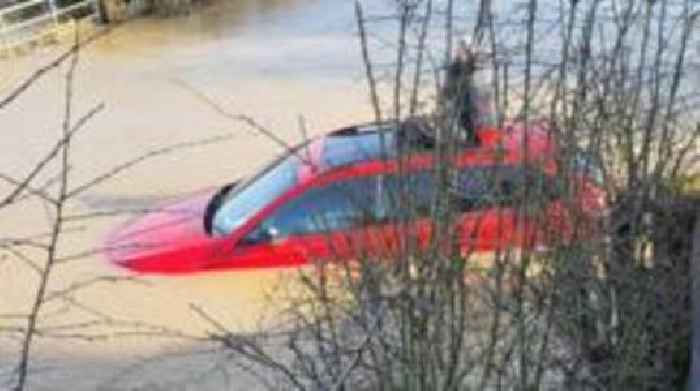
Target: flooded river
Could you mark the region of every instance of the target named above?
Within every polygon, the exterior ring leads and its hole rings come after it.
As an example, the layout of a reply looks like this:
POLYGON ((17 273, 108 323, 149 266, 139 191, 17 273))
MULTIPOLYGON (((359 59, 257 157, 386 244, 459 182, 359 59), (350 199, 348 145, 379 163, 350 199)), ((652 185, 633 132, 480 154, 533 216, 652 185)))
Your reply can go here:
MULTIPOLYGON (((122 214, 82 219, 78 216, 149 207, 162 200, 230 182, 248 174, 281 152, 280 147, 246 126, 220 113, 246 114, 291 143, 301 139, 300 117, 312 135, 372 118, 355 29, 353 2, 346 0, 220 0, 187 16, 168 19, 140 18, 123 25, 80 52, 78 67, 73 82, 73 121, 103 102, 106 108, 87 123, 71 144, 69 186, 74 189, 134 158, 165 147, 226 135, 225 141, 175 151, 146 160, 77 196, 68 206, 65 232, 58 248, 60 261, 49 280, 48 295, 80 286, 74 293, 45 303, 38 326, 53 333, 37 337, 33 350, 29 390, 251 390, 253 382, 238 372, 226 373, 225 354, 191 341, 215 330, 198 310, 232 331, 255 331, 273 318, 279 296, 293 279, 295 270, 272 270, 225 272, 173 277, 132 277, 128 272, 108 263, 100 253, 93 253, 111 229, 129 217, 122 214), (78 332, 94 337, 90 340, 69 338, 78 332), (142 333, 161 329, 157 336, 142 333)), ((0 173, 23 179, 51 148, 63 130, 66 64, 38 81, 10 106, 0 110, 0 173)), ((25 326, 9 314, 27 315, 39 280, 33 268, 18 255, 0 248, 0 391, 9 388, 21 341, 17 333, 3 333, 3 327, 25 326)), ((48 235, 50 229, 51 209, 37 198, 0 209, 0 238, 48 235)), ((22 80, 66 49, 68 41, 19 57, 0 60, 0 98, 5 96, 22 80)), ((32 183, 36 186, 54 182, 59 169, 55 163, 32 183)), ((43 252, 27 249, 26 256, 41 264, 43 252)), ((0 180, 0 198, 10 189, 0 180)), ((367 6, 389 3, 371 0, 367 6)), ((516 41, 525 35, 513 35, 516 41)))
MULTIPOLYGON (((321 0, 239 0, 218 3, 185 17, 170 19, 139 18, 121 27, 80 53, 80 60, 74 82, 74 119, 101 102, 107 107, 82 130, 71 148, 70 186, 75 187, 133 158, 168 145, 230 134, 228 141, 179 151, 148 160, 79 196, 69 207, 69 216, 150 205, 157 200, 225 183, 249 173, 281 151, 278 146, 246 127, 219 114, 202 96, 231 113, 246 113, 290 142, 300 140, 299 119, 302 115, 311 134, 371 118, 354 31, 352 2, 321 0)), ((293 271, 270 270, 207 274, 178 277, 148 277, 126 282, 101 281, 79 290, 72 298, 81 308, 64 301, 46 304, 41 326, 64 326, 109 317, 119 321, 163 326, 194 336, 204 336, 212 327, 191 309, 196 305, 233 330, 254 330, 260 320, 274 312, 274 300, 269 297, 293 271)), ((215 363, 211 354, 193 354, 199 346, 179 339, 124 336, 129 327, 116 329, 97 325, 89 331, 100 338, 91 342, 61 338, 38 338, 30 390, 91 389, 178 389, 169 383, 210 369, 215 363), (184 358, 168 359, 181 353, 184 358)), ((8 108, 0 111, 0 172, 21 177, 47 152, 62 130, 65 67, 40 80, 8 108)), ((10 254, 0 253, 0 314, 28 312, 37 279, 32 269, 10 254)), ((125 277, 129 274, 109 264, 100 255, 80 256, 55 268, 48 291, 70 288, 72 284, 106 276, 125 277)), ((59 250, 64 258, 93 250, 113 226, 126 219, 124 215, 70 222, 59 250)), ((47 232, 49 216, 45 204, 26 201, 0 211, 0 232, 17 237, 47 232)), ((17 83, 66 47, 60 45, 38 50, 30 55, 0 61, 0 96, 4 96, 17 83)), ((0 390, 8 376, 7 370, 17 357, 18 339, 0 336, 0 390)), ((213 389, 221 389, 223 376, 203 381, 213 389)), ((243 379, 232 379, 227 389, 247 389, 243 379)), ((36 181, 38 185, 58 172, 54 168, 36 181)))

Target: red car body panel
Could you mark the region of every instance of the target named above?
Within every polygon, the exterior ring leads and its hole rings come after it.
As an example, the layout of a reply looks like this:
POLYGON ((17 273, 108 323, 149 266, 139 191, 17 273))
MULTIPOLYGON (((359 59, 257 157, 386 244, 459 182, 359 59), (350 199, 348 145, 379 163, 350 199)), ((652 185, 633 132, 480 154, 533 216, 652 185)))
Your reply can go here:
MULTIPOLYGON (((338 181, 368 175, 397 173, 399 168, 396 161, 369 161, 324 171, 319 162, 324 138, 310 144, 298 153, 310 161, 300 166, 297 185, 266 206, 227 236, 211 236, 204 231, 203 218, 207 204, 215 191, 206 190, 130 221, 114 230, 108 237, 105 245, 107 257, 116 264, 139 273, 179 274, 215 270, 237 270, 253 268, 290 267, 305 265, 313 260, 332 259, 346 259, 366 254, 381 258, 397 249, 400 241, 412 236, 423 247, 429 243, 432 235, 432 222, 428 219, 420 219, 410 222, 401 233, 397 226, 390 224, 365 226, 353 230, 297 236, 251 245, 242 243, 243 238, 278 208, 311 188, 338 181)), ((574 237, 574 229, 570 223, 568 208, 559 201, 553 201, 548 204, 544 222, 535 221, 512 208, 493 208, 460 215, 456 225, 460 232, 458 236, 463 252, 482 252, 511 247, 545 245, 557 240, 567 240, 574 237)), ((505 131, 482 132, 482 146, 459 153, 454 162, 459 167, 498 165, 521 165, 524 161, 535 162, 548 175, 556 175, 554 143, 541 125, 526 133, 522 125, 512 124, 505 127, 505 131)), ((594 213, 602 209, 602 190, 582 177, 579 203, 582 210, 594 213)), ((431 168, 433 159, 432 152, 409 157, 402 168, 408 171, 431 168)))
POLYGON ((196 193, 181 200, 157 207, 148 213, 128 221, 111 232, 108 236, 104 247, 106 255, 116 264, 144 272, 156 272, 160 271, 173 273, 193 271, 201 267, 200 260, 209 258, 221 241, 208 235, 205 231, 202 222, 204 210, 215 189, 196 193))

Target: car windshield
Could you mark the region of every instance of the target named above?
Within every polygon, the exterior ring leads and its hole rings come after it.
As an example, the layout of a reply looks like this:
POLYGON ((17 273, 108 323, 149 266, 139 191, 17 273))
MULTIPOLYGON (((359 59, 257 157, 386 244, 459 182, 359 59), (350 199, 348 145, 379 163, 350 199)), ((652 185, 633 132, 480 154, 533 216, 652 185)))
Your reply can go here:
POLYGON ((287 191, 297 184, 300 161, 299 157, 293 153, 276 161, 239 188, 226 195, 219 208, 215 212, 212 222, 212 234, 219 236, 228 235, 241 226, 250 218, 287 191))

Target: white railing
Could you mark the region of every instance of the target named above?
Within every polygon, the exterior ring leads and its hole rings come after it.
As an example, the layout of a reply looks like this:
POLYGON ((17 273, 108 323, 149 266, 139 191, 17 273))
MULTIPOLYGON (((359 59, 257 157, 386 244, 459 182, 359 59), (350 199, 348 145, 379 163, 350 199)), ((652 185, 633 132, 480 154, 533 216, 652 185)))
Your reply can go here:
POLYGON ((56 30, 52 29, 59 24, 63 16, 79 9, 84 9, 90 11, 85 15, 91 15, 95 12, 96 8, 95 0, 84 0, 62 7, 57 4, 55 0, 27 0, 7 7, 0 8, 0 49, 11 49, 22 45, 29 42, 38 40, 56 30), (43 4, 43 11, 33 16, 23 19, 17 17, 18 13, 33 7, 41 7, 43 4))

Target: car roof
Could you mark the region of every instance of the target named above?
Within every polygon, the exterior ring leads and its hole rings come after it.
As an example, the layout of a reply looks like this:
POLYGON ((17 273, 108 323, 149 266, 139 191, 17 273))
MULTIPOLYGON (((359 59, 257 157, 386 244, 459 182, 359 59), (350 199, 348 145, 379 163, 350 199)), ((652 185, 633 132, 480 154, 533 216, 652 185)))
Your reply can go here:
MULTIPOLYGON (((298 150, 303 156, 301 176, 307 178, 338 169, 372 164, 379 162, 383 159, 393 160, 397 159, 399 146, 403 142, 410 142, 411 157, 418 160, 422 157, 431 160, 435 141, 428 132, 419 132, 417 128, 421 123, 417 121, 405 121, 400 123, 393 122, 369 123, 338 129, 312 141, 304 147, 306 151, 298 150)), ((553 154, 553 142, 548 126, 542 122, 533 122, 526 131, 524 124, 516 122, 504 124, 502 129, 486 129, 477 134, 477 144, 463 143, 464 156, 473 154, 480 151, 492 151, 499 148, 504 152, 507 158, 505 163, 524 160, 523 154, 531 154, 533 158, 551 158, 553 154), (528 148, 523 148, 527 136, 528 148)))

